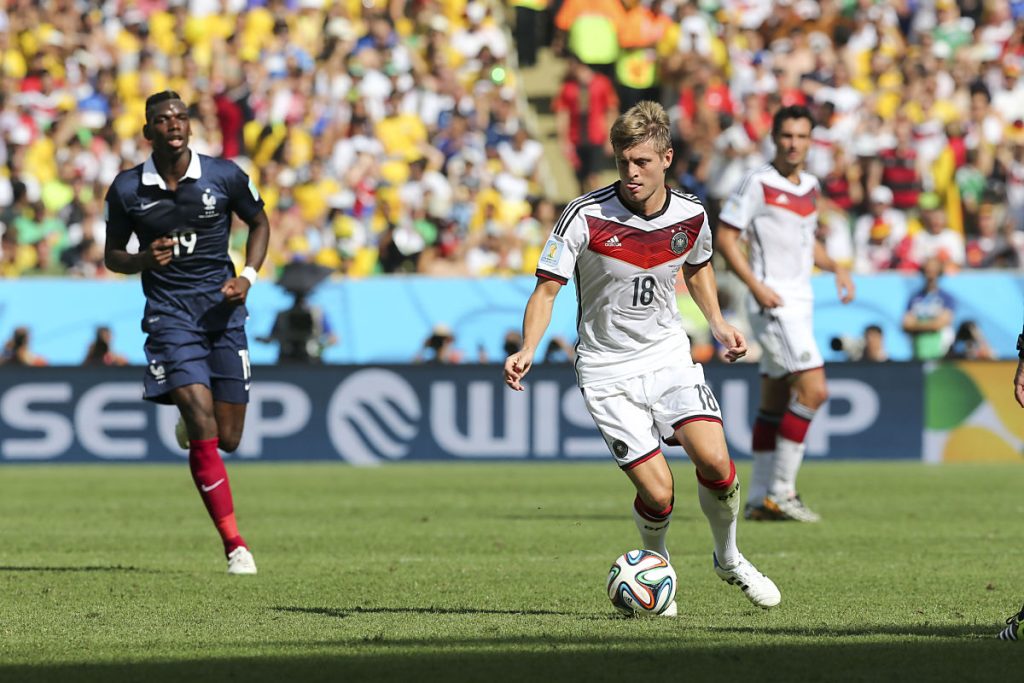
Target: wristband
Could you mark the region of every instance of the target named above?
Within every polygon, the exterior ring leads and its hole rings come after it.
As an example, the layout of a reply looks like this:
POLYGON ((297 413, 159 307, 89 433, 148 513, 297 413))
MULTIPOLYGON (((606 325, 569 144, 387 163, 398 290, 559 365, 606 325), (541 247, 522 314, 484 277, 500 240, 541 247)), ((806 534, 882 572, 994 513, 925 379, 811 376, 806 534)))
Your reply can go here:
POLYGON ((250 266, 244 267, 239 276, 246 279, 250 282, 250 286, 254 285, 258 277, 258 273, 256 269, 250 266))
POLYGON ((1024 332, 1018 336, 1016 347, 1018 351, 1018 357, 1020 360, 1024 360, 1024 332))

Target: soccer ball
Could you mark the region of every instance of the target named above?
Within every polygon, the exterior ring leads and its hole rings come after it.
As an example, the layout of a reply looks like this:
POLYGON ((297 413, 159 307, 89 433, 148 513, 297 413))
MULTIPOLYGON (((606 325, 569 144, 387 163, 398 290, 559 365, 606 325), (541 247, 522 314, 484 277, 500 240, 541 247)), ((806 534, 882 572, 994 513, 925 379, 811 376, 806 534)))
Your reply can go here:
POLYGON ((658 615, 665 611, 675 600, 677 579, 674 570, 666 558, 655 552, 647 550, 631 550, 618 557, 610 568, 607 583, 607 589, 610 600, 616 609, 627 616, 658 615))

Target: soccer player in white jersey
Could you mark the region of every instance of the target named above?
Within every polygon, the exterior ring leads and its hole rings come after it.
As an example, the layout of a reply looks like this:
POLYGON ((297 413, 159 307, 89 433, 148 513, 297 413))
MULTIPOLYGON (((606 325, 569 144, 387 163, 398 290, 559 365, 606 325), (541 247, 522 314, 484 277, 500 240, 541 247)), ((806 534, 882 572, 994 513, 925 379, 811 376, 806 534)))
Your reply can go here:
POLYGON ((813 335, 813 295, 810 279, 814 266, 833 273, 841 302, 848 303, 854 298, 854 286, 849 274, 828 256, 823 244, 816 239, 818 179, 803 170, 813 124, 809 109, 799 106, 780 108, 773 120, 773 138, 777 151, 772 162, 752 171, 726 201, 721 212, 716 244, 732 269, 750 290, 751 325, 762 347, 760 408, 753 427, 754 468, 744 513, 747 519, 816 522, 821 518, 803 503, 796 489, 797 474, 804 456, 804 440, 813 416, 828 397, 823 361, 813 335), (748 257, 743 256, 739 242, 742 237, 747 241, 748 257))
MULTIPOLYGON (((713 568, 722 579, 739 587, 753 604, 767 609, 781 602, 780 590, 741 555, 735 539, 739 507, 739 485, 724 436, 719 405, 705 381, 701 366, 693 363, 676 304, 675 283, 679 272, 731 362, 746 354, 746 341, 721 315, 711 262, 712 242, 707 216, 697 198, 666 188, 665 173, 673 159, 667 114, 659 104, 644 100, 619 117, 610 130, 620 181, 574 200, 563 212, 541 254, 537 270, 538 282, 525 308, 522 348, 505 360, 504 377, 508 387, 520 392, 550 320, 554 299, 569 278, 575 276, 579 304, 578 341, 575 367, 584 400, 614 458, 637 488, 632 512, 644 547, 668 557, 665 540, 674 501, 674 478, 659 445, 661 435, 674 435, 695 464, 699 504, 708 520, 714 541, 713 568)), ((674 603, 666 614, 675 614, 674 603)))

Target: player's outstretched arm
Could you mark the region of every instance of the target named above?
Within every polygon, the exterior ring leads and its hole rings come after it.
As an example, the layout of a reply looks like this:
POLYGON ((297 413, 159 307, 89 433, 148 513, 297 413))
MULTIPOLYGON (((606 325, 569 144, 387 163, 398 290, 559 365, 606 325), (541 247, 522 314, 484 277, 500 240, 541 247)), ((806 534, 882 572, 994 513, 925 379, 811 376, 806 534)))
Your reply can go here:
POLYGON ((746 342, 742 334, 734 327, 725 321, 719 308, 716 280, 711 261, 695 266, 684 264, 683 274, 689 293, 708 322, 712 334, 726 349, 725 357, 730 363, 743 357, 747 350, 746 342))
POLYGON ((739 241, 741 232, 739 228, 723 223, 719 223, 715 244, 717 251, 723 254, 730 268, 749 289, 761 308, 769 309, 784 305, 783 299, 779 294, 759 280, 754 273, 740 247, 739 241))
POLYGON ((241 304, 245 303, 249 289, 256 279, 257 274, 265 259, 268 247, 270 231, 269 220, 265 211, 261 209, 254 216, 246 221, 249 228, 249 233, 246 245, 246 263, 245 267, 240 275, 229 279, 223 286, 221 290, 228 302, 236 304, 241 304))
POLYGON ((524 313, 523 332, 523 344, 521 349, 507 358, 504 365, 504 380, 509 387, 516 391, 523 391, 521 380, 529 371, 532 366, 535 353, 550 322, 554 301, 562 286, 557 282, 539 277, 537 284, 529 299, 524 313))
POLYGON ((814 265, 823 270, 834 273, 837 292, 842 303, 846 304, 854 300, 855 294, 855 287, 848 270, 838 264, 828 255, 823 243, 816 240, 814 244, 814 265))

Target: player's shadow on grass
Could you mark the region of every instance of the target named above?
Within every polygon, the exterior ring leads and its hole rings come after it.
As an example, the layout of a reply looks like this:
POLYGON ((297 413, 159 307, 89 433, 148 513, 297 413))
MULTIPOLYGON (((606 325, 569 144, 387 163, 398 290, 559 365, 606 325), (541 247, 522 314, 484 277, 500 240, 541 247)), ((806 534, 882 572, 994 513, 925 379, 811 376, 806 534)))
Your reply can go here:
POLYGON ((275 611, 286 612, 312 614, 337 618, 343 618, 360 614, 426 614, 449 615, 502 615, 557 616, 587 616, 581 614, 544 610, 512 610, 465 608, 421 607, 363 607, 343 608, 278 606, 271 608, 275 611))
MULTIPOLYGON (((553 520, 564 521, 599 521, 620 522, 628 518, 622 513, 599 513, 585 514, 551 513, 538 512, 534 514, 520 514, 493 515, 493 519, 516 521, 549 521, 553 520)), ((684 513, 676 511, 673 515, 673 520, 677 522, 692 518, 684 513)))
POLYGON ((513 521, 549 521, 553 520, 566 521, 610 521, 621 522, 624 518, 623 514, 602 513, 586 514, 547 513, 539 512, 535 514, 518 514, 496 515, 492 518, 497 519, 513 521))
POLYGON ((976 637, 992 638, 998 629, 995 624, 977 625, 925 625, 853 626, 851 627, 837 626, 803 627, 740 626, 718 627, 711 627, 707 630, 723 633, 738 633, 754 635, 772 635, 823 638, 844 638, 864 636, 869 637, 881 635, 943 637, 955 638, 976 637))
POLYGON ((160 570, 147 568, 141 568, 132 566, 114 565, 109 566, 0 566, 0 572, 97 572, 130 573, 165 573, 160 570))
MULTIPOLYGON (((451 683, 455 681, 489 681, 493 683, 532 681, 618 681, 623 680, 758 681, 762 683, 845 683, 922 681, 960 683, 978 680, 1009 680, 1018 660, 1014 645, 995 640, 990 631, 985 641, 978 638, 869 642, 858 639, 796 643, 781 642, 716 644, 672 636, 655 641, 633 634, 611 637, 550 636, 465 638, 440 636, 430 639, 390 639, 386 634, 332 641, 301 640, 257 645, 267 654, 207 655, 199 652, 179 653, 177 661, 144 661, 140 655, 123 655, 137 661, 70 663, 0 664, 0 680, 27 683, 71 680, 77 683, 110 683, 121 681, 220 683, 231 680, 252 683, 364 681, 384 682, 451 683)), ((248 648, 257 647, 252 641, 245 641, 248 648)))

